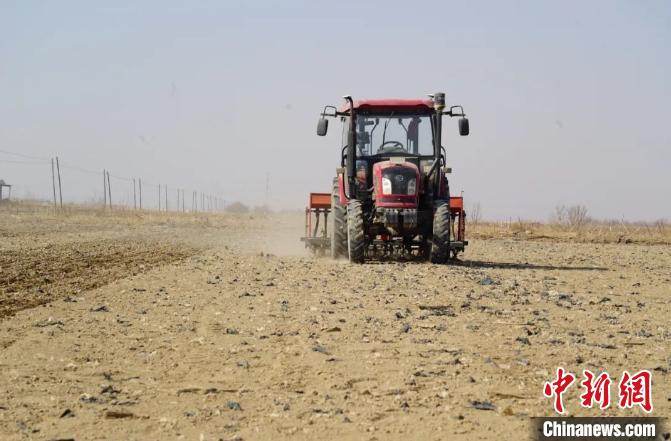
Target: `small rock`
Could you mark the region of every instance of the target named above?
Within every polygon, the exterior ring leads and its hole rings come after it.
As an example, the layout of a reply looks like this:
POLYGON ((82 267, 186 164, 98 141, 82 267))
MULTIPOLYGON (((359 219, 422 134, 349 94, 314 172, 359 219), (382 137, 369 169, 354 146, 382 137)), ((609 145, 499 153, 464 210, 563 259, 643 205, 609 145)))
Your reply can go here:
POLYGON ((232 401, 228 401, 226 405, 230 410, 239 411, 243 410, 242 409, 241 406, 238 402, 232 401))
POLYGON ((244 360, 242 360, 237 362, 237 366, 243 368, 248 369, 250 365, 248 361, 244 360))
POLYGON ((111 385, 104 385, 100 393, 103 394, 109 394, 111 395, 119 393, 121 391, 114 389, 115 388, 111 385))
POLYGON ((116 411, 108 411, 105 413, 105 417, 109 419, 117 419, 134 418, 135 416, 134 414, 130 412, 116 411))
POLYGON ((496 407, 492 402, 486 401, 480 401, 474 400, 476 401, 471 401, 471 406, 476 409, 479 410, 487 410, 492 411, 496 409, 496 407))
POLYGON ((90 404, 99 402, 98 401, 98 400, 95 396, 91 396, 91 395, 84 393, 86 394, 82 394, 79 398, 79 401, 82 403, 90 404))
POLYGON ((484 278, 480 280, 479 284, 482 285, 491 285, 495 284, 495 282, 491 277, 487 276, 484 277, 484 278))
POLYGON ((404 333, 408 333, 412 329, 410 325, 408 323, 404 323, 401 328, 401 332, 404 333))
POLYGON ((60 326, 64 326, 64 322, 60 320, 55 319, 52 317, 48 317, 50 318, 40 321, 36 322, 34 326, 37 327, 60 326))
POLYGON ((320 345, 316 345, 312 348, 313 350, 313 351, 325 354, 329 354, 329 352, 324 346, 320 345))
POLYGON ((516 342, 526 345, 530 345, 530 340, 526 337, 517 337, 516 340, 516 342))
POLYGON ((225 331, 226 334, 231 335, 238 335, 239 333, 240 332, 236 329, 232 328, 226 328, 225 331))
POLYGON ((109 312, 109 308, 105 305, 102 305, 95 308, 93 308, 89 311, 94 312, 109 312))
POLYGON ((74 412, 70 409, 65 409, 60 416, 60 418, 70 418, 75 416, 74 412))

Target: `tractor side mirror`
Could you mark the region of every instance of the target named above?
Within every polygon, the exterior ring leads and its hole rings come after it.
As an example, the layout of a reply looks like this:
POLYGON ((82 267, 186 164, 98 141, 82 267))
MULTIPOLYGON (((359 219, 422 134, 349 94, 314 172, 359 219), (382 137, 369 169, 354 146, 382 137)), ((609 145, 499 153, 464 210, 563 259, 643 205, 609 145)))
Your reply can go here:
POLYGON ((469 120, 466 118, 460 118, 458 122, 459 132, 461 136, 468 136, 469 134, 469 120))
POLYGON ((317 135, 320 136, 324 136, 327 134, 328 126, 328 120, 323 117, 319 119, 317 127, 317 135))

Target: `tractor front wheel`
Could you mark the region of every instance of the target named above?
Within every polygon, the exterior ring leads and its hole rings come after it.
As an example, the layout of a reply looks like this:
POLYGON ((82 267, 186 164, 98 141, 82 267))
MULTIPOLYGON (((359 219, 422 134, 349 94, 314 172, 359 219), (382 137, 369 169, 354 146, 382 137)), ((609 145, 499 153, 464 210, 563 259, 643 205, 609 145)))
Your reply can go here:
POLYGON ((448 261, 450 254, 450 213, 448 203, 443 203, 437 207, 434 214, 433 225, 433 233, 431 241, 430 258, 431 263, 442 264, 448 261))
POLYGON ((355 200, 351 200, 347 207, 347 237, 349 261, 353 263, 363 263, 365 258, 365 250, 366 246, 365 239, 363 207, 361 201, 355 200))
POLYGON ((331 207, 331 256, 336 259, 347 256, 347 228, 346 207, 340 204, 340 199, 338 182, 338 178, 334 178, 332 192, 331 207))

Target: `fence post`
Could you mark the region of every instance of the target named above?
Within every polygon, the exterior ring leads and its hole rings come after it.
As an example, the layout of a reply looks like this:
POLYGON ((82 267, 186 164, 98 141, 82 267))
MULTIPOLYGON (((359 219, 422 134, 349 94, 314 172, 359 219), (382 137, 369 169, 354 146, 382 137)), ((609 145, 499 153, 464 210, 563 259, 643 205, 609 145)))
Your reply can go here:
POLYGON ((52 180, 53 196, 54 208, 56 212, 57 210, 56 192, 55 185, 55 175, 54 164, 54 160, 55 159, 51 158, 51 168, 52 180))
POLYGON ((106 171, 107 170, 103 169, 103 207, 105 211, 107 207, 107 188, 106 171))
POLYGON ((56 166, 58 177, 59 196, 60 204, 60 208, 62 209, 63 207, 62 196, 61 177, 60 173, 59 160, 58 156, 56 156, 56 166))
POLYGON ((111 191, 111 187, 110 176, 109 171, 106 172, 107 176, 107 185, 108 193, 109 207, 111 211, 113 208, 111 191))

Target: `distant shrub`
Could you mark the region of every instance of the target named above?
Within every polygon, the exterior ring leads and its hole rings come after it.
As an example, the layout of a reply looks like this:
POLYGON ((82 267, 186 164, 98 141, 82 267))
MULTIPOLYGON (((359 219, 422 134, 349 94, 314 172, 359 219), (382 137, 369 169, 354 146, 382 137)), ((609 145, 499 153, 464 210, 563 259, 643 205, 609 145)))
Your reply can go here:
POLYGON ((591 221, 588 215, 588 210, 586 206, 582 205, 574 205, 570 206, 560 205, 555 208, 555 211, 551 217, 552 222, 566 227, 573 230, 579 230, 591 221))
POLYGON ((478 225, 482 220, 482 213, 481 206, 479 202, 478 202, 474 204, 473 204, 470 209, 468 213, 468 216, 472 225, 478 225))
POLYGON ((226 212, 232 213, 245 214, 249 212, 249 207, 244 204, 240 202, 233 202, 226 207, 226 212))

